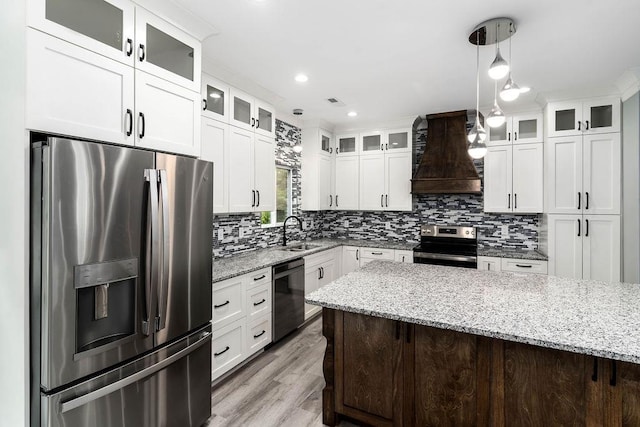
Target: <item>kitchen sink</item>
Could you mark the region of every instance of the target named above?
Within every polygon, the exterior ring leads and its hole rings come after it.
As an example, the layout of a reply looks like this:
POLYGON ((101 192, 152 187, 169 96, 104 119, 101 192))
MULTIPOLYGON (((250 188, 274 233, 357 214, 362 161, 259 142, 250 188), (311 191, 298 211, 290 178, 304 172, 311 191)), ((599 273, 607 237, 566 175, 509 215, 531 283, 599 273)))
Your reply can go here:
POLYGON ((303 243, 298 243, 300 244, 295 244, 290 246, 284 247, 279 248, 284 251, 296 252, 300 252, 317 248, 321 246, 322 245, 303 243))

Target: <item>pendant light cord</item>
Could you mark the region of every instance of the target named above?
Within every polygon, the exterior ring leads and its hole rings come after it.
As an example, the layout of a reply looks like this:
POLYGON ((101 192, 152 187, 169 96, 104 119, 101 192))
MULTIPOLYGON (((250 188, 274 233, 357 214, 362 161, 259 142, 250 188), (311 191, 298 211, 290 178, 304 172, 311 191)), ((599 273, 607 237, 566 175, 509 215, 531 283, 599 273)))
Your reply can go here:
POLYGON ((479 31, 476 31, 476 49, 477 51, 476 60, 477 58, 476 65, 477 72, 476 75, 476 126, 479 125, 479 31))

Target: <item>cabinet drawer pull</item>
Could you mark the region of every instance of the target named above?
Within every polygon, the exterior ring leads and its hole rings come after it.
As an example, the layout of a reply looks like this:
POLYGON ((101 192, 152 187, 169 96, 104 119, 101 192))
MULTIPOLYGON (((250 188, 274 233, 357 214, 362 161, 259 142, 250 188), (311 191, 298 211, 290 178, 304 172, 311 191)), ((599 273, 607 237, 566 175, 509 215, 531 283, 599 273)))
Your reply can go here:
POLYGON ((214 353, 214 357, 217 357, 227 352, 230 348, 229 346, 226 346, 225 349, 219 352, 214 353))
POLYGON ((131 38, 127 38, 127 42, 126 40, 127 46, 126 54, 129 58, 132 55, 133 51, 133 41, 131 38))
POLYGON ((512 208, 511 207, 511 195, 509 192, 508 197, 508 209, 512 208))
POLYGON ((256 195, 255 190, 252 190, 252 207, 255 207, 256 205, 256 195))
POLYGON ((531 268, 534 267, 530 264, 516 264, 517 267, 522 268, 531 268))
POLYGON ((388 195, 389 194, 385 195, 385 204, 387 208, 388 206, 388 195))
POLYGON ((384 207, 384 195, 381 195, 381 207, 384 207))
POLYGON ((578 131, 581 131, 581 121, 578 121, 578 131))
POLYGON ((257 207, 261 206, 260 205, 260 194, 259 190, 256 190, 257 198, 256 208, 257 207))
POLYGON ((262 300, 256 303, 253 303, 254 308, 256 306, 258 306, 264 303, 265 301, 266 303, 266 299, 263 298, 262 300))
POLYGON ((517 141, 518 137, 517 132, 514 132, 514 141, 517 141))
POLYGON ((357 249, 356 252, 356 260, 359 261, 359 249, 357 249))
POLYGON ((230 304, 230 302, 228 299, 226 302, 218 305, 214 305, 214 309, 220 308, 229 304, 230 304))
POLYGON ((258 338, 266 333, 265 329, 264 331, 263 329, 259 334, 255 335, 253 335, 254 339, 257 338, 258 338))
POLYGON ((518 194, 514 193, 514 209, 517 209, 517 195, 518 194))
POLYGON ((336 207, 340 206, 338 204, 338 195, 335 196, 336 207))
POLYGON ((372 255, 383 255, 383 252, 371 252, 372 255))
POLYGON ((589 120, 586 120, 585 123, 586 125, 585 130, 589 130, 589 120))
POLYGON ((581 236, 581 220, 579 219, 577 220, 578 224, 578 233, 577 235, 578 237, 581 236))
POLYGON ((144 61, 146 56, 145 51, 145 46, 142 44, 140 44, 139 47, 139 61, 142 62, 144 61))
POLYGON ((264 275, 262 275, 258 277, 254 277, 253 280, 256 281, 264 279, 267 276, 263 274, 264 275))
POLYGON ((588 237, 589 235, 589 220, 587 219, 585 219, 585 237, 588 237))
POLYGON ((329 153, 332 154, 333 153, 333 149, 331 146, 329 149, 329 153))
POLYGON ((328 206, 332 207, 333 203, 333 195, 330 195, 330 205, 328 206))

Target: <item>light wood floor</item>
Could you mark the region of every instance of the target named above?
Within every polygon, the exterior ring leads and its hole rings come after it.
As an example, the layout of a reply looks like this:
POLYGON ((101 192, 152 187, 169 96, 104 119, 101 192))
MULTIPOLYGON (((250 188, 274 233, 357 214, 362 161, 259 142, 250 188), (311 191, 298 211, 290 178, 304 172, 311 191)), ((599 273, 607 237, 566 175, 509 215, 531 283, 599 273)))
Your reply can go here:
MULTIPOLYGON (((322 426, 321 404, 324 381, 322 374, 322 363, 326 342, 321 333, 322 322, 319 316, 303 329, 273 346, 212 390, 212 415, 205 427, 229 426, 264 427, 288 426, 293 427, 322 426)), ((353 424, 342 422, 341 427, 353 426, 353 424)))

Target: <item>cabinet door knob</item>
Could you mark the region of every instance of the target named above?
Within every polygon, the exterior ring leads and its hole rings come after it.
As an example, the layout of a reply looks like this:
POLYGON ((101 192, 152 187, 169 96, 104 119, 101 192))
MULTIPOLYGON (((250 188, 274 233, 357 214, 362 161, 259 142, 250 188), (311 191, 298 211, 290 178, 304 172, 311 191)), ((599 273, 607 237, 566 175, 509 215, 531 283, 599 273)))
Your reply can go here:
POLYGON ((133 41, 131 38, 127 38, 126 43, 127 43, 127 47, 126 54, 129 58, 132 55, 133 51, 133 41))
POLYGON ((384 207, 384 195, 381 195, 381 207, 384 207))
POLYGON ((578 224, 578 232, 577 236, 581 236, 581 220, 579 219, 577 220, 578 224))
POLYGON ((259 119, 256 119, 256 126, 254 127, 259 128, 259 119))
POLYGON ((508 197, 508 209, 511 209, 511 195, 509 192, 508 197))
POLYGON ((514 209, 517 209, 517 193, 514 193, 514 209))
POLYGON ((589 220, 587 219, 585 219, 585 237, 588 237, 589 235, 589 220))
POLYGON ((251 127, 255 127, 255 118, 252 118, 251 127))
POLYGON ((207 105, 208 107, 207 101, 206 99, 203 99, 203 111, 207 110, 207 105))
POLYGON ((582 193, 578 192, 578 204, 577 209, 580 210, 581 208, 581 194, 582 193))
POLYGON ((385 202, 387 208, 388 206, 388 195, 389 194, 385 195, 385 202))
POLYGON ((582 130, 581 129, 581 121, 578 121, 578 131, 582 130))
POLYGON ((331 194, 330 197, 330 205, 328 206, 332 207, 333 200, 333 196, 331 194))
POLYGON ((257 198, 256 208, 257 207, 261 206, 260 205, 260 194, 259 190, 256 190, 257 198))
POLYGON ((587 192, 585 192, 586 199, 585 202, 585 209, 588 210, 589 208, 589 193, 587 192))
POLYGON ((585 122, 586 128, 585 126, 585 130, 589 130, 589 120, 586 120, 585 122))
POLYGON ((514 141, 517 141, 518 137, 518 136, 517 132, 514 132, 514 141))

